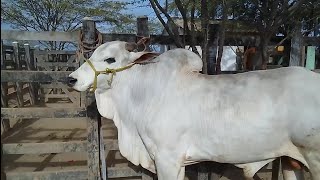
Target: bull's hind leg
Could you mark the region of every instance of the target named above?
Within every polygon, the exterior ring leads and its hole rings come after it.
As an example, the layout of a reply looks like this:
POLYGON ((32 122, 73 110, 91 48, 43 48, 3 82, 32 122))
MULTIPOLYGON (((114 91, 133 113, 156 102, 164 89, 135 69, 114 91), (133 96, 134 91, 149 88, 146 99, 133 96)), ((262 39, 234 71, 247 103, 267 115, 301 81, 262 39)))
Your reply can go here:
POLYGON ((281 160, 282 167, 283 179, 286 180, 304 180, 303 168, 301 166, 298 161, 295 160, 289 157, 282 157, 281 160))
POLYGON ((172 156, 169 156, 162 153, 157 155, 155 160, 158 179, 159 180, 183 180, 185 176, 185 167, 181 167, 176 158, 172 158, 172 156))

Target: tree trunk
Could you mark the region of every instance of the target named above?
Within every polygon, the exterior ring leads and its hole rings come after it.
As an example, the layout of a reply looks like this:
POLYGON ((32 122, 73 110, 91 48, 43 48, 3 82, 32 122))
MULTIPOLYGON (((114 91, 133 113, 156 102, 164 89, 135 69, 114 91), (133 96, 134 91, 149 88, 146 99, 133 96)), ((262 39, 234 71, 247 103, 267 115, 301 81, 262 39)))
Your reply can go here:
POLYGON ((221 73, 221 63, 223 52, 224 43, 225 37, 225 24, 227 20, 227 6, 225 1, 223 1, 222 14, 222 21, 221 25, 219 29, 219 35, 218 40, 219 38, 218 47, 218 54, 216 62, 216 73, 219 74, 221 73))
POLYGON ((258 49, 258 53, 260 54, 261 63, 262 64, 258 63, 260 67, 258 68, 261 69, 266 69, 267 67, 267 65, 269 58, 268 46, 271 36, 267 35, 263 35, 262 34, 261 39, 260 45, 258 49))
POLYGON ((301 31, 301 22, 295 29, 295 31, 293 35, 293 37, 291 41, 291 48, 290 57, 289 66, 302 66, 302 57, 303 39, 301 31))
POLYGON ((202 53, 203 68, 202 71, 205 74, 207 74, 207 63, 208 45, 208 11, 207 0, 201 0, 201 29, 203 36, 202 53))

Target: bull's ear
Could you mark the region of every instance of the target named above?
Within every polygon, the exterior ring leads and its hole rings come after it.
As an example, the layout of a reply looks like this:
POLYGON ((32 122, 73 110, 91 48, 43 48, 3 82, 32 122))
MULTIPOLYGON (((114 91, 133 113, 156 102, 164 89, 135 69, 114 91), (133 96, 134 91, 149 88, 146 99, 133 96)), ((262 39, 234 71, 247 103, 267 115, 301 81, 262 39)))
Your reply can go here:
POLYGON ((151 63, 153 59, 154 59, 161 54, 157 53, 147 52, 149 53, 146 53, 140 56, 140 57, 133 62, 136 64, 142 64, 151 63))
POLYGON ((135 53, 131 53, 130 59, 131 61, 132 62, 136 64, 143 64, 152 63, 152 60, 156 58, 156 57, 160 55, 159 53, 151 52, 139 52, 135 53))

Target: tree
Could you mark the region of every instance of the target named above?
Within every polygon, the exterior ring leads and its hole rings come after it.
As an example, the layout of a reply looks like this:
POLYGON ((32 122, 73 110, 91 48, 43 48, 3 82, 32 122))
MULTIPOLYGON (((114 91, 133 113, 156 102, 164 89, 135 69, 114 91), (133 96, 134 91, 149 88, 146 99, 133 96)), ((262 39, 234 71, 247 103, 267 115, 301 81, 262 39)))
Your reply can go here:
MULTIPOLYGON (((99 22, 102 22, 112 29, 119 32, 124 31, 123 27, 127 27, 131 24, 135 23, 133 16, 129 14, 125 13, 128 4, 127 2, 113 1, 78 0, 69 1, 67 0, 5 0, 1 2, 1 20, 11 25, 15 29, 31 31, 71 31, 76 30, 80 26, 82 18, 87 16, 92 17, 99 22)), ((65 47, 65 43, 48 42, 49 49, 62 49, 65 47)), ((131 28, 125 28, 126 31, 131 28)))
POLYGON ((167 0, 166 3, 165 8, 160 4, 158 0, 149 0, 150 3, 157 17, 170 37, 172 38, 176 46, 181 48, 186 46, 187 37, 191 37, 189 43, 190 46, 193 52, 199 54, 196 48, 196 38, 200 38, 203 39, 203 43, 201 44, 202 50, 202 57, 204 65, 203 72, 207 74, 207 65, 211 64, 207 62, 206 56, 208 49, 208 37, 207 39, 209 20, 211 19, 212 15, 216 15, 215 9, 216 6, 214 2, 205 0, 200 1, 190 0, 167 0), (176 16, 177 17, 183 20, 182 30, 183 30, 182 37, 181 39, 179 29, 180 27, 175 20, 176 16), (201 25, 198 25, 200 21, 201 25))
POLYGON ((260 38, 260 44, 258 48, 258 51, 262 60, 262 63, 265 67, 269 57, 268 45, 272 37, 273 37, 280 33, 284 34, 286 36, 285 39, 289 38, 293 31, 301 31, 301 28, 299 28, 302 22, 307 22, 316 17, 314 13, 318 11, 312 11, 317 8, 319 11, 319 3, 314 0, 292 0, 288 1, 274 0, 233 0, 231 2, 234 14, 233 15, 234 19, 239 21, 252 27, 255 27, 259 34, 260 38))
POLYGON ((250 27, 258 33, 260 38, 260 42, 257 48, 260 58, 263 63, 265 68, 269 57, 268 46, 272 37, 282 34, 285 36, 279 45, 292 36, 292 32, 301 30, 299 24, 303 24, 304 35, 310 34, 316 23, 316 19, 320 14, 320 2, 316 0, 292 0, 288 1, 274 0, 221 0, 213 1, 203 0, 199 1, 191 0, 166 0, 167 4, 165 9, 160 4, 160 0, 149 0, 151 5, 164 28, 174 41, 177 47, 184 47, 186 41, 185 37, 190 37, 192 50, 196 53, 195 44, 195 36, 203 40, 201 45, 202 47, 202 57, 204 65, 203 71, 206 72, 206 67, 207 61, 206 56, 207 52, 208 26, 212 21, 220 21, 220 27, 218 35, 219 43, 218 55, 216 61, 217 66, 216 71, 220 70, 219 66, 222 56, 225 32, 232 29, 228 27, 232 21, 240 25, 240 27, 250 27), (174 17, 178 17, 183 20, 183 25, 184 37, 179 37, 178 25, 175 22, 174 17), (195 28, 196 25, 199 29, 195 28))

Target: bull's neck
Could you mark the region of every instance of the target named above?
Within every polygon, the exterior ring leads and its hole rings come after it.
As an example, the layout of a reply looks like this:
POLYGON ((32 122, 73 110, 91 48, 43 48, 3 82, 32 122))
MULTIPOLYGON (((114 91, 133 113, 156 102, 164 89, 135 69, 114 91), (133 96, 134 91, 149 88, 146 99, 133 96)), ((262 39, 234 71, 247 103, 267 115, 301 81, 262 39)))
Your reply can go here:
POLYGON ((148 106, 152 106, 152 102, 157 101, 157 99, 161 98, 161 94, 165 91, 169 78, 172 77, 168 70, 160 68, 158 64, 152 64, 150 65, 136 65, 131 68, 127 70, 117 74, 114 80, 112 87, 113 100, 116 104, 118 110, 124 110, 128 113, 132 113, 132 118, 137 113, 142 113, 138 111, 144 111, 148 106))

